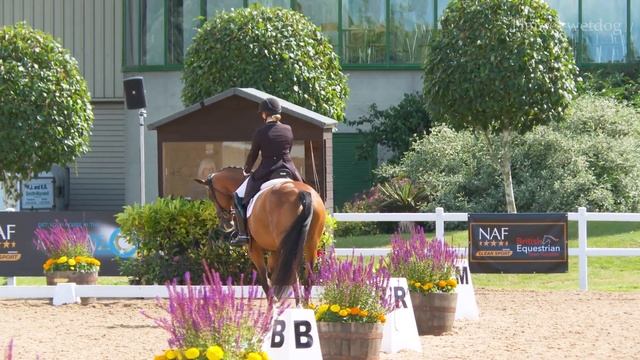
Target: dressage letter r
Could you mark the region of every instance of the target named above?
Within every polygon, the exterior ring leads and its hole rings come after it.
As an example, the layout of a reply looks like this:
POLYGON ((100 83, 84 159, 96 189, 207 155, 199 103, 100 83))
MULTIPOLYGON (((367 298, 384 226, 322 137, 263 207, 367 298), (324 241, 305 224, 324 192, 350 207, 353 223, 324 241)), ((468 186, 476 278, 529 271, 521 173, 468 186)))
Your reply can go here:
POLYGON ((403 287, 393 287, 394 291, 394 296, 396 303, 401 302, 403 308, 408 308, 406 301, 405 302, 406 293, 403 287))

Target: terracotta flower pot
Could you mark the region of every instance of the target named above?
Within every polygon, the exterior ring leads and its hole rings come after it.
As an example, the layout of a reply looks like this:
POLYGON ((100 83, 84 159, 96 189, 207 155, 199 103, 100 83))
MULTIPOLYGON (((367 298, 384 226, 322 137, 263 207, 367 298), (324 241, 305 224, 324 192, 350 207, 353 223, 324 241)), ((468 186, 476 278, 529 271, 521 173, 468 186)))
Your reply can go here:
MULTIPOLYGON (((59 283, 75 283, 79 285, 94 285, 97 283, 98 273, 97 271, 93 272, 62 271, 53 271, 45 273, 46 277, 47 285, 56 285, 59 283)), ((91 303, 95 302, 96 298, 92 297, 84 297, 80 299, 82 305, 87 305, 91 303)))
POLYGON ((428 294, 417 293, 412 291, 410 294, 419 335, 441 335, 446 332, 451 331, 455 318, 457 299, 457 293, 426 293, 428 294))
POLYGON ((378 360, 381 349, 383 330, 383 325, 379 323, 348 323, 326 322, 319 322, 317 323, 323 360, 342 360, 346 359, 355 360, 378 360))

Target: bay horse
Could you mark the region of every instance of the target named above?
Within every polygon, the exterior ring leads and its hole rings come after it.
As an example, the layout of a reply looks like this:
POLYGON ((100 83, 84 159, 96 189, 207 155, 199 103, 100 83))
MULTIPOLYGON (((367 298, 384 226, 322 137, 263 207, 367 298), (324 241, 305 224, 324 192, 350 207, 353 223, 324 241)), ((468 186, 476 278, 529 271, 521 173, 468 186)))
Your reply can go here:
MULTIPOLYGON (((301 301, 298 286, 298 271, 303 256, 305 261, 305 272, 313 268, 317 255, 317 248, 325 226, 325 206, 319 194, 310 186, 302 182, 290 180, 275 185, 262 192, 253 205, 252 212, 247 220, 247 227, 250 238, 248 246, 248 254, 257 271, 258 279, 266 294, 270 294, 269 289, 273 288, 275 297, 281 298, 287 286, 293 286, 297 305, 301 301), (269 252, 267 263, 265 263, 265 256, 269 252)), ((195 181, 207 187, 210 200, 214 203, 222 229, 227 232, 233 230, 233 214, 232 210, 233 194, 245 179, 241 168, 227 167, 211 174, 204 180, 195 178, 195 181)))

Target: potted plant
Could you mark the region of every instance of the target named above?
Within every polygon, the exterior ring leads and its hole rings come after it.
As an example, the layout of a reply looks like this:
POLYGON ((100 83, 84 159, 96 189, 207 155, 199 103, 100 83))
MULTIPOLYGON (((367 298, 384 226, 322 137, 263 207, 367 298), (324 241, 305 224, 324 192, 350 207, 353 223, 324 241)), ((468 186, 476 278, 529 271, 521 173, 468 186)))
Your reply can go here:
POLYGON ((392 249, 389 264, 391 274, 395 277, 405 277, 408 283, 419 335, 440 335, 452 329, 455 316, 457 297, 456 289, 457 285, 455 260, 457 256, 455 249, 443 241, 438 239, 427 240, 422 228, 417 227, 412 230, 410 240, 405 240, 398 234, 393 235, 391 243, 392 249))
MULTIPOLYGON (((362 256, 355 258, 339 259, 335 256, 335 252, 331 249, 319 260, 319 270, 310 277, 314 284, 323 286, 323 290, 316 302, 309 302, 309 307, 314 310, 318 328, 322 354, 324 360, 340 359, 378 359, 381 345, 383 325, 386 319, 386 315, 396 307, 388 290, 390 276, 388 270, 383 266, 377 266, 374 257, 367 263, 362 256)), ((381 261, 379 265, 385 264, 381 261)))
MULTIPOLYGON (((160 299, 158 305, 165 310, 168 316, 162 317, 147 316, 171 335, 168 341, 169 348, 159 355, 154 356, 156 360, 174 359, 225 360, 269 360, 268 355, 261 350, 265 337, 271 329, 274 312, 273 302, 266 303, 256 300, 260 286, 250 286, 246 297, 237 298, 230 278, 227 286, 222 285, 219 274, 206 268, 203 277, 204 285, 198 288, 192 287, 189 273, 185 273, 186 291, 178 288, 175 281, 168 286, 169 294, 167 303, 160 299)), ((255 285, 255 272, 253 282, 255 285)))
MULTIPOLYGON (((45 253, 48 258, 43 265, 43 269, 48 285, 55 285, 62 282, 73 282, 80 285, 92 285, 96 284, 101 262, 92 256, 95 248, 90 238, 87 228, 83 225, 72 225, 65 221, 64 224, 57 222, 48 228, 37 228, 34 233, 35 237, 33 241, 37 249, 45 253)), ((82 298, 80 302, 84 305, 94 302, 95 298, 82 298)))

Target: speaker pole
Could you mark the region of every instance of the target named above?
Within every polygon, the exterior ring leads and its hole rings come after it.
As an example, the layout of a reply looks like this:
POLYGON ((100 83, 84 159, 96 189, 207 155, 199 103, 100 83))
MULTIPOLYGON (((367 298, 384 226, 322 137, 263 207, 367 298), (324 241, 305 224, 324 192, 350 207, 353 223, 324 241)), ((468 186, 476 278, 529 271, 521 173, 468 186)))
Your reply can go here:
POLYGON ((146 110, 143 108, 138 111, 139 120, 140 148, 140 197, 141 205, 145 205, 145 156, 144 151, 145 147, 144 134, 144 125, 147 114, 146 110))

